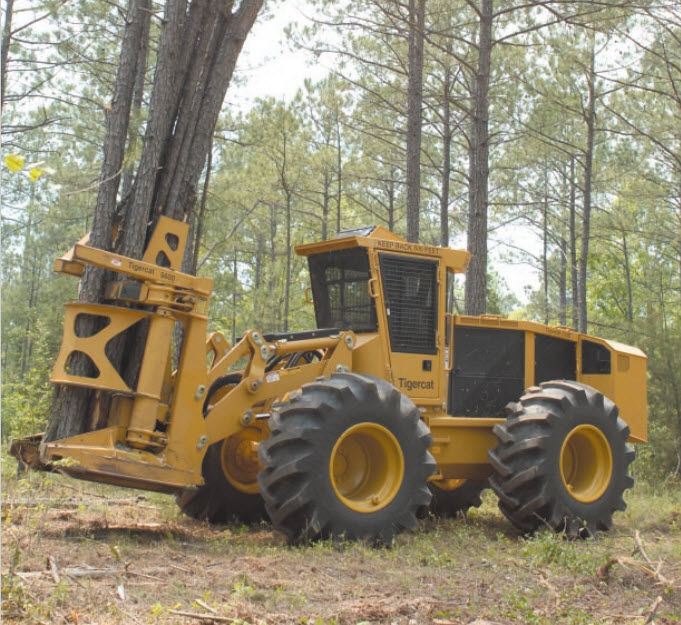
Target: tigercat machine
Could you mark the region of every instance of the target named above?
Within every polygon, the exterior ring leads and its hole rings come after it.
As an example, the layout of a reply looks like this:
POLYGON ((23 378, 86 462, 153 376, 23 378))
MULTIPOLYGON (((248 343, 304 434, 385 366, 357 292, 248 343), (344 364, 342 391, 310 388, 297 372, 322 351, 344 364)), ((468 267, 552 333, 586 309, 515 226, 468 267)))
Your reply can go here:
POLYGON ((54 366, 52 383, 90 388, 98 414, 86 416, 93 430, 63 440, 43 441, 39 435, 13 443, 13 453, 36 468, 57 468, 78 478, 175 494, 180 507, 190 516, 214 522, 266 518, 293 539, 340 536, 389 542, 397 531, 413 527, 426 510, 446 516, 479 504, 481 490, 489 485, 498 494, 501 511, 523 532, 545 525, 577 536, 610 528, 614 511, 624 509, 623 492, 634 483, 627 470, 635 454, 629 443, 646 441, 646 356, 638 349, 567 329, 489 316, 471 317, 454 314, 453 277, 467 269, 468 252, 410 243, 381 227, 344 231, 335 239, 296 247, 297 254, 307 257, 318 330, 269 335, 249 329, 233 347, 220 332, 206 334, 212 280, 180 273, 188 225, 162 217, 141 261, 79 244, 55 264, 56 271, 79 277, 87 264, 113 271, 120 277, 108 286, 106 304, 66 303, 63 342, 54 366), (110 346, 143 323, 147 326, 142 364, 134 384, 129 384, 110 346), (173 332, 179 322, 185 332, 180 354, 173 354, 173 332), (88 361, 90 374, 75 374, 74 358, 88 361), (94 320, 95 331, 78 330, 83 319, 94 320))

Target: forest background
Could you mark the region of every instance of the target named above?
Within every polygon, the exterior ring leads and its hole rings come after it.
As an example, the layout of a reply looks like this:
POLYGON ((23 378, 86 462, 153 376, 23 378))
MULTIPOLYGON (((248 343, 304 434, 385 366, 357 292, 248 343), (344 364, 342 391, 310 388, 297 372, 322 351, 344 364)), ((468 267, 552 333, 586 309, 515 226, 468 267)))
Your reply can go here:
MULTIPOLYGON (((375 222, 427 244, 469 245, 483 261, 484 312, 571 326, 638 346, 648 354, 650 445, 640 447, 635 476, 659 485, 681 475, 681 5, 677 2, 532 2, 491 0, 390 2, 309 0, 296 20, 285 27, 287 46, 309 57, 313 79, 289 78, 301 87, 290 97, 250 97, 247 73, 238 72, 225 102, 205 168, 194 218, 196 272, 215 279, 210 325, 234 339, 251 326, 269 331, 312 328, 314 313, 303 297, 308 281, 305 263, 292 253, 294 244, 332 237, 340 230, 375 222), (418 195, 409 194, 409 111, 415 92, 421 104, 418 195), (422 76, 415 88, 409 16, 421 15, 422 76), (511 274, 534 269, 523 293, 509 288, 511 274), (483 211, 482 232, 475 241, 470 219, 483 211), (407 205, 418 205, 418 223, 408 223, 407 205)), ((89 230, 98 187, 104 137, 125 20, 124 4, 89 0, 5 1, 2 8, 2 439, 44 430, 52 395, 48 377, 61 338, 62 302, 77 296, 75 282, 51 273, 52 261, 89 230)), ((121 181, 123 195, 139 155, 162 7, 152 4, 149 62, 137 89, 121 181)), ((286 2, 270 0, 258 19, 280 19, 286 2)), ((462 282, 459 312, 483 312, 471 304, 462 282)), ((277 48, 271 41, 258 40, 256 29, 247 45, 277 48)))

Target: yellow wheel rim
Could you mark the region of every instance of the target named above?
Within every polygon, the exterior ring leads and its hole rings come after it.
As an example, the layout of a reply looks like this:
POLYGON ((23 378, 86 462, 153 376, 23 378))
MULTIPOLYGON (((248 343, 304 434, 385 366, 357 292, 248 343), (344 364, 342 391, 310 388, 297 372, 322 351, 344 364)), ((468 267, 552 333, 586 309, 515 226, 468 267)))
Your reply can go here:
POLYGON ((341 435, 334 446, 330 458, 330 475, 333 488, 339 499, 352 510, 362 513, 373 513, 387 506, 397 494, 404 478, 404 460, 401 448, 396 438, 387 428, 374 423, 364 422, 351 427, 341 435))
POLYGON ((592 425, 579 425, 570 432, 563 443, 560 454, 560 470, 563 484, 573 497, 580 502, 589 503, 593 502, 603 495, 610 483, 613 471, 613 462, 611 449, 606 437, 598 428, 592 425))
POLYGON ((258 428, 252 427, 243 430, 237 434, 231 436, 223 441, 221 452, 221 464, 224 476, 234 487, 240 491, 253 494, 259 492, 257 476, 262 467, 257 452, 259 443, 264 437, 264 433, 258 428))

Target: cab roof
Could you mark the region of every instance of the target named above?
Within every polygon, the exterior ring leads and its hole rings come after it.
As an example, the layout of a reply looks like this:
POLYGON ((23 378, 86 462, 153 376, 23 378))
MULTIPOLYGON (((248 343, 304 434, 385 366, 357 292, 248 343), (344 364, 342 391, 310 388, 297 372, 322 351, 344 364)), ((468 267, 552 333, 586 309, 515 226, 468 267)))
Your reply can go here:
POLYGON ((408 242, 403 238, 382 226, 368 226, 351 230, 341 231, 335 238, 320 242, 299 245, 294 248, 297 255, 306 256, 357 247, 372 249, 382 252, 401 254, 425 258, 438 259, 450 270, 461 274, 466 271, 471 255, 468 251, 408 242))

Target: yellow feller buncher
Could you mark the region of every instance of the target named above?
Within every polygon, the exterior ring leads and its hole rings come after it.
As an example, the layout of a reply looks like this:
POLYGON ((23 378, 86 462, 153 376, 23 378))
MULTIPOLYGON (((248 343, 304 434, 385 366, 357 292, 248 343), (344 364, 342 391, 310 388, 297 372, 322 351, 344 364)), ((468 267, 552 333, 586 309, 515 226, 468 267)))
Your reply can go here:
POLYGON ((39 435, 13 443, 13 454, 38 469, 54 467, 78 478, 175 494, 182 509, 190 516, 214 522, 266 518, 293 539, 339 536, 389 542, 399 530, 412 528, 426 511, 448 516, 480 503, 480 491, 489 485, 498 495, 501 510, 522 532, 546 525, 569 534, 584 535, 611 527, 613 512, 624 509, 623 492, 634 484, 628 470, 635 453, 628 443, 646 441, 646 356, 638 349, 564 328, 489 316, 473 317, 454 314, 454 276, 467 270, 468 252, 410 243, 379 226, 342 232, 333 240, 298 246, 295 251, 308 259, 317 330, 267 335, 251 329, 232 347, 221 333, 207 334, 207 317, 212 280, 180 273, 188 225, 162 217, 141 261, 87 246, 85 239, 54 264, 57 272, 80 277, 88 264, 115 272, 122 278, 109 284, 106 304, 66 303, 63 342, 50 379, 57 384, 85 387, 98 393, 92 431, 61 440, 43 441, 39 435), (144 354, 136 384, 129 385, 110 356, 112 343, 141 323, 148 324, 144 354), (75 353, 90 360, 93 373, 88 378, 71 372, 75 353), (184 330, 181 352, 174 355, 174 329, 179 322, 184 330), (79 327, 83 318, 96 319, 99 330, 85 334, 79 327))

